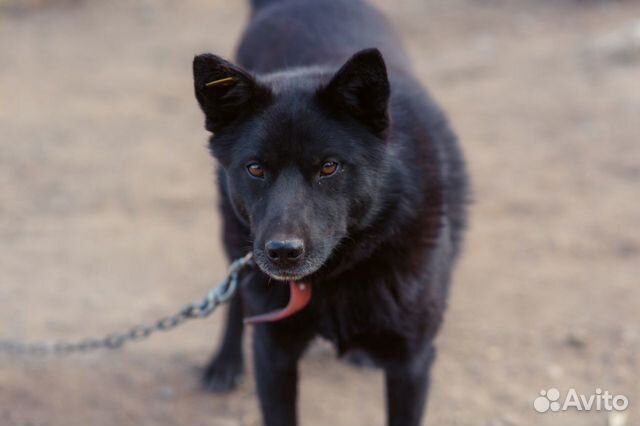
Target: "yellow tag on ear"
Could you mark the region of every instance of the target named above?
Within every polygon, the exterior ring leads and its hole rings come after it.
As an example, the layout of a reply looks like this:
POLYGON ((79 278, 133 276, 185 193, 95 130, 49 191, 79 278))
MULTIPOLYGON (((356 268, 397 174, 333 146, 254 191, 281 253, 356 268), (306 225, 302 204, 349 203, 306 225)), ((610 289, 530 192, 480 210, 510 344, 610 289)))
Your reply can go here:
POLYGON ((236 79, 235 77, 227 77, 225 78, 224 78, 209 82, 204 85, 207 87, 211 87, 219 85, 223 86, 227 86, 232 84, 235 83, 236 79))

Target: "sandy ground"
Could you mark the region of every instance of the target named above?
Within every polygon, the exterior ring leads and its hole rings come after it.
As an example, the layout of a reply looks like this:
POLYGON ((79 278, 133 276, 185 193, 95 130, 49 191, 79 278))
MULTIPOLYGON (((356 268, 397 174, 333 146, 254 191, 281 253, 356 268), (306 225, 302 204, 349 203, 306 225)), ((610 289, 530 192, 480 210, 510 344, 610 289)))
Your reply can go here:
MULTIPOLYGON (((418 74, 447 109, 465 147, 475 188, 475 203, 466 252, 458 270, 446 323, 438 340, 439 352, 426 422, 441 425, 573 425, 640 424, 640 201, 640 3, 632 1, 378 0, 405 37, 418 74), (629 397, 630 409, 616 417, 603 412, 535 413, 531 401, 550 386, 592 395, 597 387, 629 397)), ((145 1, 0 0, 0 336, 34 339, 80 337, 102 333, 168 314, 201 295, 224 274, 225 260, 221 254, 211 159, 207 155, 201 115, 192 96, 190 65, 193 54, 206 51, 230 55, 247 13, 244 2, 219 0, 145 1)), ((197 373, 215 347, 223 316, 219 314, 118 352, 60 359, 35 360, 0 357, 0 425, 18 425, 259 425, 252 372, 234 394, 215 397, 199 389, 197 373)), ((301 418, 304 425, 383 425, 382 375, 377 371, 357 369, 335 360, 330 346, 318 341, 302 363, 301 418)))

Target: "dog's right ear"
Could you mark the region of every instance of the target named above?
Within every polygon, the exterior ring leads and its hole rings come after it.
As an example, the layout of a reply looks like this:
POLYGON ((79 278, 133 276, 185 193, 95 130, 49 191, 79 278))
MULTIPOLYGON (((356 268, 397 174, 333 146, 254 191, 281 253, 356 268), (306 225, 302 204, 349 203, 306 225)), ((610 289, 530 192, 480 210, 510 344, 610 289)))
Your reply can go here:
POLYGON ((193 63, 194 84, 196 97, 206 117, 205 127, 210 131, 215 133, 230 124, 249 115, 267 102, 271 96, 271 90, 257 82, 247 71, 213 54, 202 54, 195 57, 193 63))

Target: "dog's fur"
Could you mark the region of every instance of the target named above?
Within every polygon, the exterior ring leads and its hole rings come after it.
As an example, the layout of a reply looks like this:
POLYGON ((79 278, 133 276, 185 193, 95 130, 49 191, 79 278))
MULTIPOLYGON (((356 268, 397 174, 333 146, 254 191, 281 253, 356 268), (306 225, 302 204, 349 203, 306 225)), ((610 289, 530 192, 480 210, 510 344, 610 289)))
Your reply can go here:
POLYGON ((280 281, 295 279, 312 285, 313 296, 309 306, 286 320, 255 326, 253 343, 256 378, 264 423, 268 426, 296 425, 297 362, 314 336, 319 335, 334 343, 340 356, 355 351, 364 352, 385 371, 388 425, 418 426, 423 413, 434 350, 433 339, 441 323, 451 275, 464 230, 467 181, 462 156, 445 117, 411 73, 407 57, 384 16, 362 0, 253 0, 252 15, 237 52, 237 66, 208 53, 194 59, 195 93, 206 118, 206 128, 213 133, 209 147, 221 166, 218 173, 226 250, 232 259, 253 251, 258 268, 244 278, 241 292, 232 299, 222 346, 206 370, 205 382, 212 391, 230 391, 243 371, 242 312, 263 313, 286 305, 289 288, 280 281), (273 262, 266 253, 265 244, 274 239, 287 241, 292 238, 304 242, 304 258, 298 263, 284 266, 273 262), (327 159, 338 163, 337 171, 329 177, 318 173, 327 159), (263 177, 250 176, 246 166, 259 163, 263 177), (229 77, 233 80, 208 87, 205 83, 229 77))

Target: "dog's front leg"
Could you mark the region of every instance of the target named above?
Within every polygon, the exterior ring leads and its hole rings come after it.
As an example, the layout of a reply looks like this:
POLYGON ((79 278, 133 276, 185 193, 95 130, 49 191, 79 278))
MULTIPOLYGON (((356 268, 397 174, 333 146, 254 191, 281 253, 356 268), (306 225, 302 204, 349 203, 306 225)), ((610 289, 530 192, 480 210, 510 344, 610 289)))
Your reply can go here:
POLYGON ((255 326, 253 345, 254 349, 254 360, 256 379, 264 426, 297 426, 297 397, 298 361, 312 337, 310 332, 289 329, 278 323, 272 324, 260 324, 255 326))
POLYGON ((385 369, 386 398, 387 406, 387 425, 392 426, 419 426, 423 415, 428 390, 430 369, 435 355, 435 348, 429 343, 420 353, 416 354, 403 364, 390 366, 385 369))

